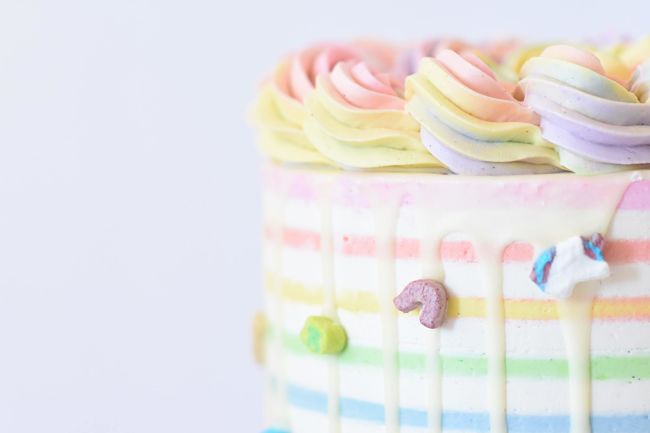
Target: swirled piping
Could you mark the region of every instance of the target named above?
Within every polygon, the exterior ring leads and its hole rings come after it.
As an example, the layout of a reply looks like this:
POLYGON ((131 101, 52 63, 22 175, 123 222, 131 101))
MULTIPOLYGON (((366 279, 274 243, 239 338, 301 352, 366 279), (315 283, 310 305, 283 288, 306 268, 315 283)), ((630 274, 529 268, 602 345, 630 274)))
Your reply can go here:
MULTIPOLYGON (((557 146, 563 165, 575 172, 588 174, 600 172, 615 171, 650 163, 650 104, 640 101, 637 95, 607 75, 604 67, 595 55, 585 50, 569 46, 553 46, 548 48, 539 56, 530 59, 523 67, 521 85, 526 96, 524 103, 541 116, 542 135, 557 146)), ((637 91, 643 96, 643 81, 648 74, 640 71, 636 80, 637 91)))
POLYGON ((450 50, 443 50, 433 59, 428 58, 423 60, 417 73, 407 79, 407 110, 422 125, 421 138, 426 147, 452 171, 461 174, 502 174, 535 173, 556 171, 559 166, 557 154, 550 143, 543 139, 537 125, 538 117, 513 96, 485 64, 476 55, 466 52, 459 54, 450 50))
POLYGON ((316 90, 309 96, 306 103, 309 114, 304 126, 307 137, 319 151, 329 159, 342 166, 360 168, 408 166, 433 167, 440 166, 439 162, 424 148, 419 138, 419 124, 407 114, 404 108, 405 103, 400 86, 390 75, 375 71, 363 62, 341 62, 328 74, 320 76, 317 80, 316 90))
POLYGON ((330 72, 341 61, 362 58, 361 50, 349 46, 330 44, 318 44, 287 58, 280 63, 272 77, 262 88, 254 109, 255 122, 259 125, 259 145, 263 152, 274 159, 290 162, 332 164, 329 160, 318 151, 306 137, 303 128, 307 114, 303 102, 313 90, 317 76, 330 72))

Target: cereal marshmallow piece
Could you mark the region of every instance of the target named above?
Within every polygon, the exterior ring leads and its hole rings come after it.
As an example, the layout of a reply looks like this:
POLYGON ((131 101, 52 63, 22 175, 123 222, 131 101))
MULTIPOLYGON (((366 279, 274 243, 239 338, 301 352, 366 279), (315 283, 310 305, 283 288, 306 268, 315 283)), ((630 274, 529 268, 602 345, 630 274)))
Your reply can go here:
POLYGON ((570 297, 573 293, 574 288, 578 283, 607 278, 610 274, 609 266, 603 257, 604 237, 600 234, 596 233, 589 238, 577 236, 572 237, 542 252, 535 261, 530 276, 531 280, 545 293, 554 298, 562 299, 570 297))
POLYGON ((311 316, 307 318, 300 334, 300 338, 302 342, 310 352, 317 354, 339 354, 344 350, 347 344, 347 335, 344 328, 338 323, 329 317, 323 316, 311 316))

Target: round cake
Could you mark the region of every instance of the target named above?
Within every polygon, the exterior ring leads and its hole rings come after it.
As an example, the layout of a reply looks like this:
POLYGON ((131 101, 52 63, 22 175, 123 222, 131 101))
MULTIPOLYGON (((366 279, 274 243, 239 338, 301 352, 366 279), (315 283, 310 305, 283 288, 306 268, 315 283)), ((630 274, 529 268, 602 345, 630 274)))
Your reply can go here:
POLYGON ((530 45, 514 40, 472 44, 459 40, 434 40, 402 47, 373 41, 315 45, 286 58, 262 87, 254 110, 261 149, 268 159, 263 166, 265 311, 256 318, 256 353, 266 372, 267 433, 485 432, 498 433, 649 433, 650 421, 650 38, 567 45, 530 45))

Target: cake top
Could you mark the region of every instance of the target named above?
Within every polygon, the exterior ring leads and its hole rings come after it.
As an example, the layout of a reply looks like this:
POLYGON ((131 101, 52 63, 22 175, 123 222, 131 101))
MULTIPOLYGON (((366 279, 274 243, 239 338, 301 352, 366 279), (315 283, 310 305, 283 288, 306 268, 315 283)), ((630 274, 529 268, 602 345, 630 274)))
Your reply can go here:
POLYGON ((355 169, 389 169, 404 168, 427 172, 444 172, 468 175, 509 175, 568 171, 580 174, 594 174, 650 167, 650 36, 640 40, 610 43, 529 45, 517 40, 505 40, 476 44, 454 39, 440 39, 404 46, 372 41, 357 41, 345 44, 326 43, 314 45, 283 59, 262 87, 253 112, 262 151, 272 159, 289 163, 316 164, 355 169))

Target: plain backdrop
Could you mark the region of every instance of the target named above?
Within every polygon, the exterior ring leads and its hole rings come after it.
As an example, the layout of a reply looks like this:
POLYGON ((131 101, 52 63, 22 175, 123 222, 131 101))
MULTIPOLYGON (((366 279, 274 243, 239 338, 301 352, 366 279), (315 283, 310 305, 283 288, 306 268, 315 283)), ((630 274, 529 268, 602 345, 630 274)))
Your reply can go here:
POLYGON ((591 36, 623 32, 634 35, 646 29, 650 8, 647 1, 486 1, 232 0, 114 0, 108 1, 0 0, 0 433, 158 433, 257 432, 262 429, 261 374, 250 358, 250 318, 262 304, 259 265, 260 212, 259 161, 245 116, 259 80, 282 54, 318 40, 373 36, 405 41, 427 36, 456 35, 472 38, 518 35, 539 39, 591 36))

